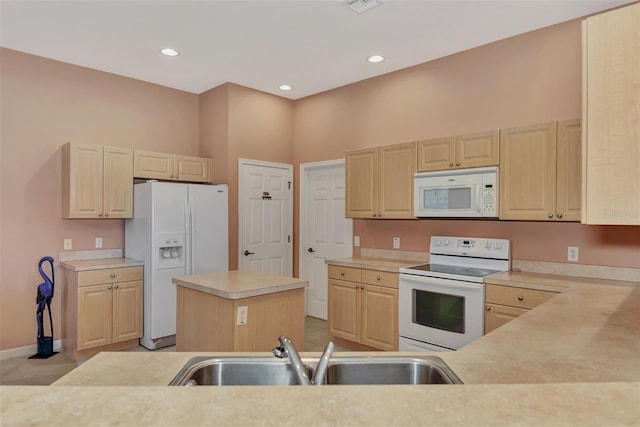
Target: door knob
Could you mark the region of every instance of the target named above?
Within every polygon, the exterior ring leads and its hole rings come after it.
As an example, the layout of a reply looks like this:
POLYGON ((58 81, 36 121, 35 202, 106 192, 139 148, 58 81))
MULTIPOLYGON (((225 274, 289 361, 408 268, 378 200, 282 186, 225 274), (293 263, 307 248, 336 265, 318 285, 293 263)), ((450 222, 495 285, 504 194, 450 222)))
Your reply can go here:
POLYGON ((308 251, 309 253, 313 253, 316 251, 312 248, 309 248, 308 251))
POLYGON ((247 250, 244 251, 244 256, 247 256, 255 254, 252 252, 250 252, 247 250))

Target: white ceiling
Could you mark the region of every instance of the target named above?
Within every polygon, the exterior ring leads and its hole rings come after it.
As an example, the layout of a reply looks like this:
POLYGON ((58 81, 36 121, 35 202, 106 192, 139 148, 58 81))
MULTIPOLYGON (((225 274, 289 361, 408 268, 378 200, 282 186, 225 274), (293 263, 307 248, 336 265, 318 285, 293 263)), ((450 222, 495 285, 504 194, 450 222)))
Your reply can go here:
POLYGON ((194 93, 200 93, 224 83, 231 82, 292 99, 296 99, 411 66, 491 42, 628 3, 633 0, 454 0, 442 1, 420 0, 384 0, 383 4, 359 15, 348 9, 337 0, 295 1, 164 1, 150 0, 128 1, 66 1, 0 0, 0 45, 7 48, 142 80, 194 93), (180 55, 172 58, 161 55, 159 49, 170 46, 180 51, 180 55), (386 59, 382 63, 370 64, 365 59, 372 54, 382 54, 386 59), (284 83, 292 85, 293 91, 283 92, 277 88, 284 83))

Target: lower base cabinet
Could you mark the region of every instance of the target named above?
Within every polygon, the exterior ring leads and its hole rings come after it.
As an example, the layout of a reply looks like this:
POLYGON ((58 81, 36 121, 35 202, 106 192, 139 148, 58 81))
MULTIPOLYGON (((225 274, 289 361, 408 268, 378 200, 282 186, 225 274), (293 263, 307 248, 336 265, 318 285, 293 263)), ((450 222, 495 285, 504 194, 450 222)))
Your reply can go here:
POLYGON ((514 319, 555 296, 556 292, 525 288, 497 285, 487 284, 485 288, 485 301, 484 334, 486 334, 514 319))
POLYGON ((330 335, 381 350, 397 351, 398 347, 398 274, 394 273, 348 267, 342 267, 329 265, 328 298, 328 331, 330 335))

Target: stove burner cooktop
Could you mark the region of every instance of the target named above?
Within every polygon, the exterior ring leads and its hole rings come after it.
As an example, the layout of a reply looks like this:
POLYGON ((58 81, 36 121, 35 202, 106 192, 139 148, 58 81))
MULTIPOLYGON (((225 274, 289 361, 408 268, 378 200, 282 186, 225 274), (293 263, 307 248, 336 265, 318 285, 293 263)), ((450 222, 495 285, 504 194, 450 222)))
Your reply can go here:
POLYGON ((413 266, 405 269, 408 270, 417 270, 427 272, 442 273, 454 275, 476 277, 483 277, 500 272, 499 270, 495 270, 476 268, 435 264, 422 264, 424 265, 413 266))

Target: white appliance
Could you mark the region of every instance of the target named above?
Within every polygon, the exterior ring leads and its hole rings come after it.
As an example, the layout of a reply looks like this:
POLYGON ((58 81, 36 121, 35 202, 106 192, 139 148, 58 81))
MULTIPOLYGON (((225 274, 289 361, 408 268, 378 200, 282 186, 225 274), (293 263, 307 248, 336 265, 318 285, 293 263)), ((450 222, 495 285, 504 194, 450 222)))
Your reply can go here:
POLYGON ((447 351, 456 350, 482 336, 484 327, 484 277, 496 273, 510 270, 510 241, 505 239, 471 238, 432 236, 430 243, 430 263, 401 269, 399 277, 399 351, 447 351))
POLYGON ((175 344, 176 322, 176 286, 171 283, 172 277, 223 271, 228 271, 228 186, 172 183, 149 181, 134 185, 134 214, 132 219, 125 221, 125 257, 144 261, 144 317, 143 336, 140 340, 141 345, 151 350, 175 344))
POLYGON ((463 169, 421 173, 415 174, 414 185, 414 216, 419 217, 447 217, 451 218, 472 217, 497 218, 499 202, 498 181, 498 167, 463 169))

